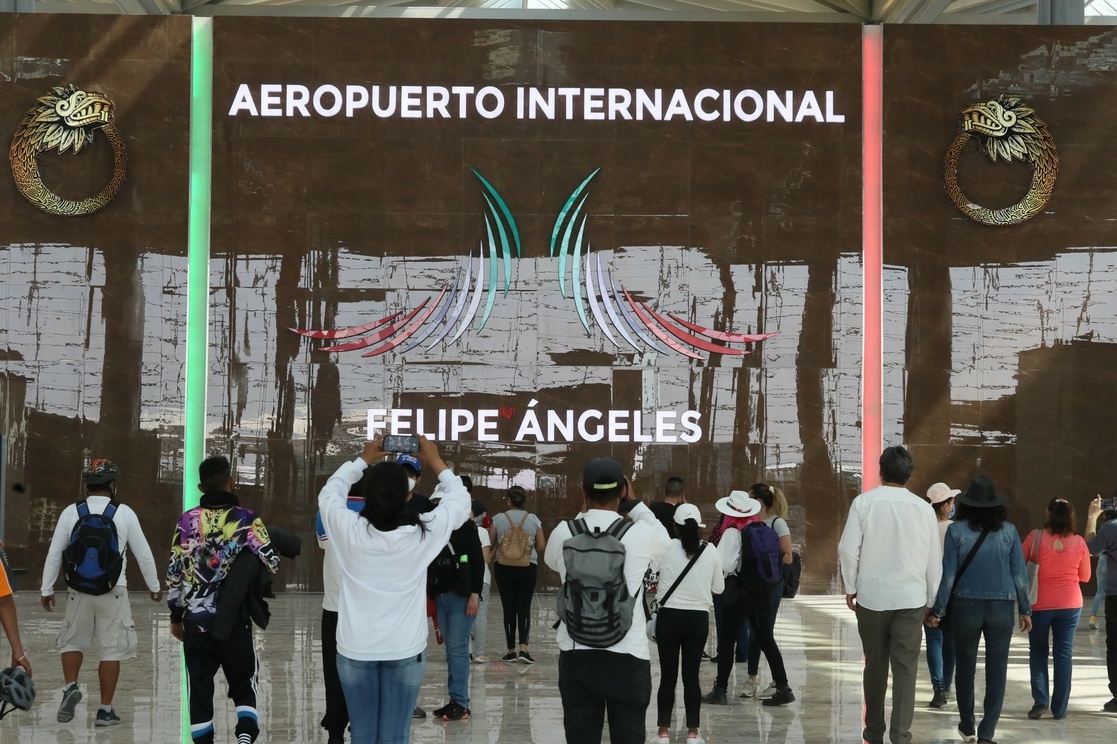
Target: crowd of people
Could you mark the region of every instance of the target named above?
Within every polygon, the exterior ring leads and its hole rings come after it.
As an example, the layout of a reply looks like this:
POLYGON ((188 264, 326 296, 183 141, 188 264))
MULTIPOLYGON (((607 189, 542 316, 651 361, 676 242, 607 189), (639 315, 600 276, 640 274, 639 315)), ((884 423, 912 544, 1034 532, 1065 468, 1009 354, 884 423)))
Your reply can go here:
MULTIPOLYGON (((735 664, 747 665, 734 693, 774 708, 796 702, 775 632, 780 602, 798 590, 799 555, 794 551, 786 498, 780 489, 760 483, 715 500, 718 523, 707 534, 702 509, 688 499, 683 478, 668 478, 660 501, 638 500, 621 464, 609 457, 592 458, 582 469, 580 512, 546 532, 523 487, 512 486, 495 514, 472 497, 472 481, 451 471, 433 442, 418 436, 416 452, 386 452, 383 437, 367 442, 357 458, 340 466, 318 494, 317 541, 324 553, 321 631, 326 710, 321 722, 330 743, 409 742, 412 720, 429 715, 416 704, 428 657, 429 619, 445 650, 447 703, 430 714, 443 721, 470 720, 470 667, 486 662, 485 616, 494 579, 500 599, 507 663, 535 664, 529 648, 530 617, 541 558, 562 581, 557 604, 558 683, 567 743, 600 743, 606 724, 613 744, 641 744, 652 691, 652 646, 656 646, 660 675, 653 742, 669 743, 680 676, 687 744, 702 744, 702 705, 727 705, 735 664), (714 686, 703 695, 698 672, 705 658, 717 664, 714 686), (425 469, 438 480, 430 497, 416 493, 425 469), (771 684, 760 688, 760 658, 768 664, 771 684), (707 654, 712 619, 716 654, 707 654)), ((1004 702, 1011 636, 1017 627, 1029 634, 1030 719, 1066 718, 1071 692, 1074 641, 1093 555, 1101 556, 1098 597, 1103 597, 1111 699, 1104 711, 1117 713, 1117 572, 1103 568, 1117 553, 1117 513, 1103 511, 1100 497, 1089 504, 1085 533, 1077 535, 1074 506, 1062 497, 1049 501, 1044 525, 1022 536, 1007 518, 1007 497, 985 476, 976 476, 965 492, 937 482, 921 497, 906 488, 915 464, 904 447, 890 447, 880 455, 880 485, 852 502, 838 548, 841 577, 863 646, 864 742, 911 742, 920 652, 925 646, 933 709, 957 702, 959 734, 965 742, 992 744, 1004 702), (983 692, 977 717, 978 651, 984 640, 983 692), (886 722, 889 678, 892 706, 886 722)), ((199 465, 200 504, 182 515, 175 527, 166 584, 171 634, 184 645, 191 737, 200 744, 214 741, 214 676, 223 671, 235 709, 237 743, 252 744, 260 734, 253 625, 267 628, 271 577, 282 559, 300 555, 300 540, 239 504, 228 459, 214 456, 199 465)), ((78 675, 94 639, 100 644, 98 727, 122 721, 112 704, 121 664, 137 654, 125 577, 125 561, 132 554, 154 603, 164 596, 154 557, 134 512, 117 498, 115 464, 94 459, 83 473, 87 496, 61 512, 45 564, 41 592, 43 610, 55 611, 55 585, 61 572, 67 585, 65 616, 58 639, 64 683, 57 719, 71 722, 82 696, 78 675)), ((0 718, 8 706, 29 707, 34 700, 32 669, 20 637, 4 553, 0 547, 0 622, 11 647, 11 665, 0 676, 0 718)), ((1101 607, 1096 599, 1089 616, 1093 628, 1101 607)))

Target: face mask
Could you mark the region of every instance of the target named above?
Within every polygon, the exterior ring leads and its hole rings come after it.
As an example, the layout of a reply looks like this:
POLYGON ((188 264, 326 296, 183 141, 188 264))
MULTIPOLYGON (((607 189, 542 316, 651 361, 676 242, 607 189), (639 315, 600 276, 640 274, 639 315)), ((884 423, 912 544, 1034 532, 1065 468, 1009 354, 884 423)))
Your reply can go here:
POLYGON ((956 506, 952 506, 951 510, 948 516, 949 519, 953 519, 955 516, 956 510, 956 506))
POLYGON ((408 477, 409 493, 414 490, 416 486, 418 481, 414 478, 408 477))

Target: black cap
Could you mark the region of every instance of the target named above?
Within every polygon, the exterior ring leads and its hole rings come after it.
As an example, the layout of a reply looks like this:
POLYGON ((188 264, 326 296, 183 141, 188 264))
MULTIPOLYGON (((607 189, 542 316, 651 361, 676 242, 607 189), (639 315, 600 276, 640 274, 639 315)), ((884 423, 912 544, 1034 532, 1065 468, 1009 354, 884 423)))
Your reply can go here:
POLYGON ((481 502, 476 500, 472 500, 472 515, 477 518, 487 512, 487 507, 481 502))
POLYGON ((583 487, 590 492, 605 492, 619 489, 624 482, 624 474, 620 463, 610 457, 603 456, 592 459, 586 463, 583 473, 583 487))

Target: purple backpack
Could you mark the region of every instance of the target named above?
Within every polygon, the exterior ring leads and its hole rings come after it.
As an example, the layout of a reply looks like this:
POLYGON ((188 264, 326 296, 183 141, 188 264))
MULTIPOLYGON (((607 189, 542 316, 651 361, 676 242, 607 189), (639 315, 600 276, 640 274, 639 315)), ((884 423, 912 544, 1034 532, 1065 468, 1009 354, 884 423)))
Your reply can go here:
POLYGON ((762 522, 748 523, 741 533, 742 553, 738 577, 740 589, 754 593, 764 593, 779 583, 782 576, 780 539, 775 530, 762 522))

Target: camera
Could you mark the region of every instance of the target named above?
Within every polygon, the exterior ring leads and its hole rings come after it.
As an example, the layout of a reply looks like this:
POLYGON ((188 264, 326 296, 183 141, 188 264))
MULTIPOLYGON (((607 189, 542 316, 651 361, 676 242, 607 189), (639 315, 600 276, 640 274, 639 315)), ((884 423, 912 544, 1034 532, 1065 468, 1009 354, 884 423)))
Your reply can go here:
POLYGON ((384 438, 382 446, 384 451, 391 453, 409 453, 413 454, 419 452, 420 447, 418 437, 411 435, 389 435, 384 438))

